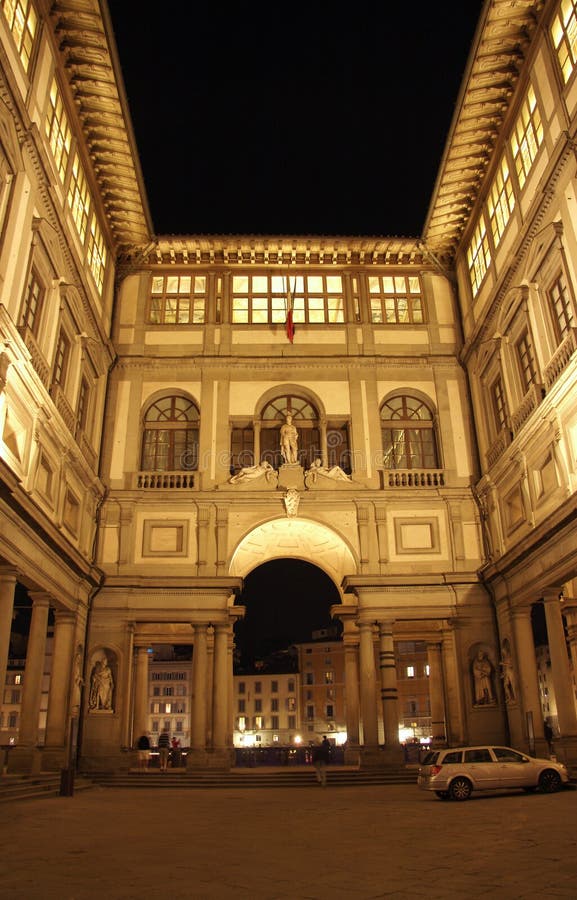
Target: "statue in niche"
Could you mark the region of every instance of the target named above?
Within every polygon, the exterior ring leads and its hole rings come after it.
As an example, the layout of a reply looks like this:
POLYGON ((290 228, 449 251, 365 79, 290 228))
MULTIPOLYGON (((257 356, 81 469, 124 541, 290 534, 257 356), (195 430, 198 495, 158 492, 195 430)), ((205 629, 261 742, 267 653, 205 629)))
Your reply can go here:
POLYGON ((480 648, 472 664, 472 670, 474 685, 474 702, 476 706, 487 705, 494 703, 495 699, 492 680, 493 676, 493 667, 486 652, 480 648))
POLYGON ((89 709, 94 710, 112 710, 112 705, 114 685, 114 681, 112 672, 105 654, 103 657, 95 662, 91 674, 90 681, 89 704, 89 709))
POLYGON ((508 640, 506 638, 502 644, 502 655, 500 664, 501 672, 501 677, 503 681, 503 686, 506 703, 514 702, 516 698, 515 676, 511 652, 508 640))
POLYGON ((292 416, 287 413, 285 421, 280 430, 280 447, 281 453, 286 464, 296 464, 298 461, 298 433, 297 429, 292 423, 292 416))

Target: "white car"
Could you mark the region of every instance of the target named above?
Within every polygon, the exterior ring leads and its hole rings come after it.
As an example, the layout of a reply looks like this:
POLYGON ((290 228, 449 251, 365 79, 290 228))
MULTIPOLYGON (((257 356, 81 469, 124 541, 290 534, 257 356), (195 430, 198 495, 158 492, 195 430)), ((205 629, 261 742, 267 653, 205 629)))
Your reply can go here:
POLYGON ((498 746, 477 746, 471 747, 436 749, 429 751, 424 758, 418 772, 418 785, 421 789, 432 791, 441 799, 467 800, 473 791, 496 790, 520 788, 526 791, 540 790, 545 793, 553 793, 569 782, 568 771, 564 765, 551 759, 535 758, 508 747, 498 746))

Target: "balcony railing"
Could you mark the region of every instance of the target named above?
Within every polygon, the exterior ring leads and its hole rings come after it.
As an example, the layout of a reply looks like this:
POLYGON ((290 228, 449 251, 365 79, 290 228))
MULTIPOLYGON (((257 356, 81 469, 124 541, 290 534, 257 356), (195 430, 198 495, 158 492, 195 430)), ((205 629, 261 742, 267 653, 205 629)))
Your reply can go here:
POLYGON ((444 487, 445 482, 443 469, 395 469, 393 470, 383 470, 383 488, 435 488, 444 487))
POLYGON ((523 398, 522 402, 512 415, 511 420, 512 428, 515 435, 519 432, 527 420, 540 404, 544 395, 544 387, 540 384, 532 384, 523 398))
POLYGON ((554 383, 559 377, 567 366, 573 354, 577 349, 577 328, 573 327, 569 331, 566 337, 555 353, 545 370, 544 375, 545 385, 548 391, 554 383))
POLYGON ((30 354, 32 365, 45 387, 48 388, 50 376, 50 369, 48 364, 38 345, 35 337, 32 331, 26 326, 20 326, 18 330, 30 354))
POLYGON ((490 468, 495 464, 510 444, 512 439, 512 434, 508 428, 504 428, 493 443, 489 448, 486 454, 487 463, 490 468))
POLYGON ((195 473, 190 471, 143 471, 135 473, 133 488, 145 490, 189 490, 195 487, 195 473))

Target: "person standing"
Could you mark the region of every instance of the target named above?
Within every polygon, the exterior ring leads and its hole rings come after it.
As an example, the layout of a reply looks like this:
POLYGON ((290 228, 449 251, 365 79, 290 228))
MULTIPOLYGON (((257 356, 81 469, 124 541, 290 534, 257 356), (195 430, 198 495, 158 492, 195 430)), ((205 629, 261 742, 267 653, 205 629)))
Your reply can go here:
POLYGON ((321 743, 313 748, 313 761, 316 771, 316 780, 322 787, 326 787, 327 783, 327 767, 330 761, 330 743, 325 734, 321 743))
POLYGON ((158 741, 160 764, 160 772, 167 772, 170 750, 170 741, 169 732, 166 728, 159 736, 158 741))

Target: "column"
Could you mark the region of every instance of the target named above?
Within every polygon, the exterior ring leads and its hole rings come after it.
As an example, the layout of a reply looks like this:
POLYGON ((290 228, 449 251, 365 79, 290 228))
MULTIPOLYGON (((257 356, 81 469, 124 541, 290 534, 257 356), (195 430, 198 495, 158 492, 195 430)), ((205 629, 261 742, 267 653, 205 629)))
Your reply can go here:
POLYGON ((519 696, 521 708, 525 716, 522 726, 525 739, 529 739, 526 717, 531 714, 536 737, 544 739, 542 712, 538 687, 538 680, 533 633, 531 622, 530 607, 517 608, 511 612, 511 621, 515 637, 516 654, 519 678, 519 696))
POLYGON ((551 672, 557 707, 558 723, 561 737, 577 736, 577 713, 575 705, 575 700, 563 623, 561 603, 559 596, 560 590, 557 588, 544 594, 545 614, 551 663, 551 672))
POLYGON ((148 648, 145 646, 135 646, 134 651, 136 662, 134 704, 133 747, 140 736, 148 732, 149 682, 149 661, 148 648))
POLYGON ((14 599, 17 580, 15 571, 4 567, 0 569, 0 693, 0 700, 3 700, 3 694, 6 681, 6 676, 12 621, 14 606, 14 599))
POLYGON ((25 747, 36 747, 38 739, 38 725, 45 660, 48 617, 50 606, 50 598, 48 594, 43 592, 35 592, 30 594, 33 603, 22 692, 21 712, 18 745, 25 747))
POLYGON ((353 623, 345 620, 344 625, 343 639, 345 663, 345 693, 347 740, 347 749, 358 749, 360 741, 359 730, 360 718, 359 705, 358 647, 359 643, 357 634, 353 632, 353 623))
POLYGON ((399 737, 399 721, 397 681, 392 626, 392 622, 380 623, 379 624, 379 660, 381 691, 381 698, 383 717, 385 744, 387 749, 395 749, 400 746, 399 737))
POLYGON ((429 688, 431 712, 431 729, 433 744, 446 744, 446 716, 444 694, 441 642, 427 643, 427 650, 429 670, 429 688))
POLYGON ((207 625, 194 625, 193 665, 193 705, 191 715, 191 749, 199 751, 204 751, 206 747, 207 702, 207 625))
POLYGON ((229 626, 218 623, 215 627, 214 650, 213 715, 213 749, 220 751, 228 747, 226 742, 227 730, 227 721, 229 709, 229 693, 228 648, 229 626))
POLYGON ((363 731, 363 746, 367 748, 376 749, 378 745, 378 733, 375 660, 373 637, 373 622, 358 622, 360 639, 359 648, 360 685, 360 702, 363 731))
POLYGON ((54 642, 46 724, 45 748, 65 748, 70 710, 69 705, 72 694, 71 688, 76 620, 75 614, 67 610, 56 610, 55 617, 54 642))

